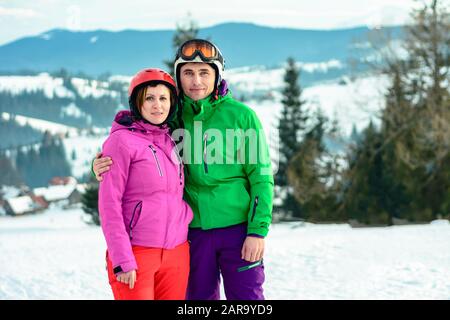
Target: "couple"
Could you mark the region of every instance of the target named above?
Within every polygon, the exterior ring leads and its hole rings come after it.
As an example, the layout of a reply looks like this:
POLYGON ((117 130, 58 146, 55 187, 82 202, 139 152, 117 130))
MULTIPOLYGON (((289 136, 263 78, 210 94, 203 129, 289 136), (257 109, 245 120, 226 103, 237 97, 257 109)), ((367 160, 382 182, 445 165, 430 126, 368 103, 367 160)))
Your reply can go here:
POLYGON ((102 151, 93 162, 93 170, 99 182, 99 209, 101 224, 107 246, 106 260, 109 280, 115 299, 218 300, 220 279, 222 275, 226 297, 231 300, 263 300, 264 268, 263 264, 264 242, 272 218, 273 178, 268 148, 263 135, 245 136, 238 145, 218 152, 214 156, 226 161, 211 161, 213 145, 229 130, 244 131, 249 129, 262 132, 261 124, 253 110, 232 98, 223 79, 224 59, 218 48, 208 40, 194 39, 181 44, 174 62, 176 84, 170 75, 160 69, 146 69, 134 75, 128 91, 130 111, 120 111, 113 122, 110 135, 104 143, 102 151), (258 139, 259 152, 265 155, 265 160, 249 161, 253 140, 258 139), (171 133, 182 131, 183 162, 171 133), (200 143, 190 145, 188 136, 201 134, 200 143), (244 162, 229 161, 244 153, 244 162), (197 161, 188 160, 187 154, 193 154, 197 161), (207 133, 221 133, 213 138, 207 133))

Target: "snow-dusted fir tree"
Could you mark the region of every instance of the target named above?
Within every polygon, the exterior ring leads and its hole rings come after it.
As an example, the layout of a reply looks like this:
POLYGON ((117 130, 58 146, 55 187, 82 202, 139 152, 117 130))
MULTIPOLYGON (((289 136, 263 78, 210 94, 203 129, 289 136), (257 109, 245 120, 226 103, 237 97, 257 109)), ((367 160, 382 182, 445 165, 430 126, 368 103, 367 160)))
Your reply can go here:
MULTIPOLYGON (((198 35, 199 29, 197 22, 192 18, 189 13, 188 16, 182 21, 176 24, 176 29, 172 39, 172 47, 174 51, 178 49, 184 42, 191 39, 195 39, 198 35)), ((174 71, 173 66, 174 68, 173 60, 175 53, 171 58, 163 62, 166 64, 167 70, 174 77, 174 71)))
POLYGON ((284 78, 285 85, 282 94, 282 109, 278 127, 279 133, 279 165, 278 170, 275 176, 275 184, 278 188, 282 201, 280 208, 285 214, 290 215, 298 213, 299 207, 293 195, 292 188, 289 187, 287 176, 287 170, 289 162, 298 150, 300 145, 302 132, 305 128, 307 117, 303 109, 304 101, 300 100, 302 91, 299 82, 300 71, 297 66, 294 58, 288 58, 284 78))
POLYGON ((0 176, 0 185, 15 186, 20 186, 23 182, 21 177, 19 173, 15 167, 13 165, 9 157, 6 156, 5 152, 0 151, 0 170, 2 173, 0 176))
POLYGON ((91 218, 86 222, 89 224, 100 225, 100 221, 98 205, 98 192, 99 186, 97 181, 91 176, 87 187, 84 194, 82 196, 82 210, 91 218))

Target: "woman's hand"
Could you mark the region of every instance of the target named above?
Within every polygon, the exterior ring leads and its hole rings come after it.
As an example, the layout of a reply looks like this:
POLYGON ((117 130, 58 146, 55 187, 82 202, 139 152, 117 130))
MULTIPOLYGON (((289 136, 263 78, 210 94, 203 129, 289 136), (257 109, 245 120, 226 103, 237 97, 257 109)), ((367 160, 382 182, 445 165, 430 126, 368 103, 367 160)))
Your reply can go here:
POLYGON ((109 157, 100 157, 103 155, 99 152, 98 152, 94 161, 93 166, 93 170, 95 174, 97 181, 101 182, 103 179, 101 175, 101 174, 110 170, 110 166, 112 163, 112 159, 109 157))
POLYGON ((129 288, 132 289, 133 289, 135 284, 137 281, 136 274, 136 270, 132 270, 132 271, 121 273, 120 274, 116 276, 117 281, 118 281, 125 284, 129 284, 129 288))

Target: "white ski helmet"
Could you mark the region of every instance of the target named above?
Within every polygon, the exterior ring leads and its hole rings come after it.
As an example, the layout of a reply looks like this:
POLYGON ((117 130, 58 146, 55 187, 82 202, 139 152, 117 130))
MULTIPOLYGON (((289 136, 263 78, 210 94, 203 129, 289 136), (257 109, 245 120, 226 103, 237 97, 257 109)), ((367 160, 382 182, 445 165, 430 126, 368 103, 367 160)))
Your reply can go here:
POLYGON ((176 81, 179 89, 181 89, 179 81, 179 74, 181 65, 185 63, 190 63, 194 62, 205 63, 212 65, 216 71, 216 75, 215 88, 217 88, 223 78, 223 74, 225 66, 225 61, 218 47, 211 42, 203 39, 193 39, 185 42, 180 46, 177 52, 174 63, 174 69, 176 81))

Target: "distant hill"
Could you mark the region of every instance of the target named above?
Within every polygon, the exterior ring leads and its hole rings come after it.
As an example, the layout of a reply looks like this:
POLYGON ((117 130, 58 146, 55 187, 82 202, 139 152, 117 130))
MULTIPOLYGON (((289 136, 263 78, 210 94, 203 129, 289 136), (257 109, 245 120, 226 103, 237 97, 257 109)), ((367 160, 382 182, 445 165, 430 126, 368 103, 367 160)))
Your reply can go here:
MULTIPOLYGON (((145 31, 127 30, 116 32, 100 30, 96 31, 76 32, 59 29, 54 29, 37 36, 23 38, 7 44, 0 46, 0 72, 18 72, 22 70, 45 71, 53 71, 64 68, 72 72, 82 72, 96 76, 105 73, 129 75, 146 66, 165 67, 163 61, 173 59, 172 38, 174 30, 145 31)), ((293 56, 296 60, 307 63, 337 60, 343 63, 351 56, 359 56, 367 54, 363 49, 366 36, 369 29, 365 27, 324 31, 325 30, 306 30, 268 27, 245 23, 227 23, 201 29, 199 37, 209 38, 219 45, 226 59, 226 68, 235 68, 245 66, 262 65, 270 67, 280 66, 288 56, 293 56)), ((400 35, 401 26, 388 28, 396 38, 400 35)))

